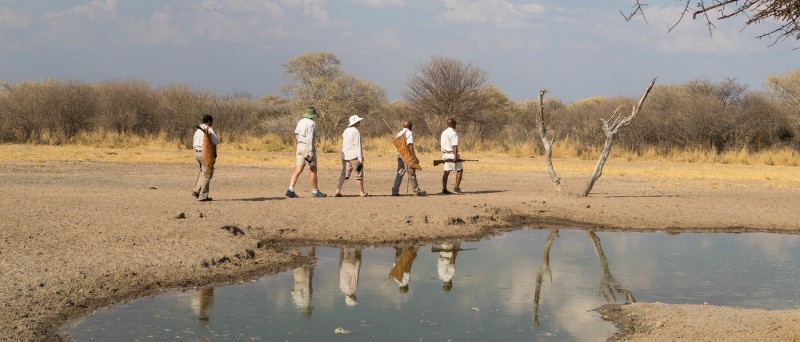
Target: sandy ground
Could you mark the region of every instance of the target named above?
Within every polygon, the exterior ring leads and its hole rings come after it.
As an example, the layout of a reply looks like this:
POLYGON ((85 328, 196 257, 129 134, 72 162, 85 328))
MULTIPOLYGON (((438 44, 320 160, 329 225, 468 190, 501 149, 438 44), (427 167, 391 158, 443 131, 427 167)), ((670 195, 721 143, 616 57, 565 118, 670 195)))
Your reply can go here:
MULTIPOLYGON (((0 164, 0 210, 3 214, 0 245, 0 340, 60 340, 59 328, 70 321, 89 314, 100 307, 177 288, 242 281, 312 261, 273 252, 268 246, 302 242, 318 244, 391 244, 403 241, 432 242, 447 238, 478 238, 500 230, 562 226, 601 230, 738 231, 763 231, 800 232, 800 211, 796 210, 800 184, 790 182, 777 185, 766 176, 763 180, 655 179, 617 174, 603 175, 588 199, 572 195, 586 179, 570 179, 563 194, 555 193, 545 172, 533 171, 504 173, 467 171, 462 186, 465 194, 389 197, 394 172, 391 168, 367 169, 366 187, 372 196, 359 199, 354 182, 345 184, 345 197, 311 198, 307 172, 300 176, 297 200, 283 197, 291 170, 285 167, 237 166, 219 164, 212 186, 213 202, 199 203, 189 194, 197 171, 192 163, 139 163, 80 161, 14 162, 0 164), (245 234, 234 234, 226 227, 236 226, 245 234)), ((798 311, 770 311, 708 306, 638 303, 603 307, 601 313, 622 328, 616 338, 623 340, 742 340, 775 341, 798 340, 798 311)), ((441 170, 429 168, 419 174, 422 187, 432 193, 440 189, 441 170)), ((321 190, 333 194, 339 171, 328 168, 320 171, 321 190)), ((632 169, 654 165, 616 161, 616 165, 632 169)), ((516 163, 542 164, 538 159, 519 159, 516 163)))

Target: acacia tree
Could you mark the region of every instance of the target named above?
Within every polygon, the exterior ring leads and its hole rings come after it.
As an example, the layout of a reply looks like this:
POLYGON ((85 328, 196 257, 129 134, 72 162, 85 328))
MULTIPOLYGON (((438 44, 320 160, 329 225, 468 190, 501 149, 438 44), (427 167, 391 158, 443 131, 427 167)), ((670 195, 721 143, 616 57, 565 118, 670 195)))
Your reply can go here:
POLYGON ((495 92, 488 89, 488 72, 472 64, 453 58, 438 56, 433 56, 428 62, 418 65, 416 73, 410 77, 402 95, 413 111, 423 119, 432 132, 438 127, 444 127, 447 118, 451 117, 459 121, 483 122, 482 116, 486 110, 491 108, 498 101, 492 101, 495 92))
POLYGON ((341 62, 333 53, 325 51, 317 51, 296 56, 288 60, 283 66, 285 83, 280 86, 281 91, 295 100, 295 107, 299 111, 308 106, 314 106, 320 115, 318 129, 323 137, 329 137, 333 136, 347 125, 347 117, 354 114, 362 116, 368 116, 375 113, 386 101, 385 91, 379 84, 369 81, 360 79, 342 70, 340 66, 341 62))
MULTIPOLYGON (((770 19, 777 21, 779 26, 767 32, 760 34, 757 38, 774 38, 773 44, 780 40, 792 37, 800 41, 800 29, 797 25, 800 20, 800 3, 796 0, 697 0, 695 7, 691 6, 692 0, 685 0, 684 9, 680 17, 670 31, 679 24, 687 14, 691 14, 694 20, 700 15, 705 19, 710 31, 714 28, 711 17, 713 12, 718 13, 716 19, 723 20, 742 15, 747 17, 746 25, 755 24, 770 19)), ((640 0, 636 0, 630 15, 623 14, 627 21, 638 14, 644 18, 644 4, 640 0)))

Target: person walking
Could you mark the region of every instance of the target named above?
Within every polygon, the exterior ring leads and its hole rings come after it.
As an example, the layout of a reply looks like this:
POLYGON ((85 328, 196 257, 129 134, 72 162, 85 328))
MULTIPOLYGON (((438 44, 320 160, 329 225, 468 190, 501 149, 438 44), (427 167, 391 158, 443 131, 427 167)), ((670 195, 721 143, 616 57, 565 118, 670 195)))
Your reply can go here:
POLYGON ((444 172, 442 178, 442 194, 452 194, 447 189, 448 177, 451 171, 456 171, 456 175, 455 186, 453 192, 461 193, 460 185, 463 174, 463 165, 459 152, 458 143, 458 135, 455 129, 457 124, 456 120, 452 118, 448 118, 447 123, 448 128, 442 132, 440 141, 443 160, 451 160, 448 162, 443 163, 444 172))
POLYGON ((417 196, 425 196, 427 193, 420 188, 416 176, 416 170, 421 169, 418 158, 416 156, 414 147, 413 126, 412 121, 404 121, 402 130, 395 136, 395 144, 398 149, 396 177, 392 189, 391 196, 400 196, 399 189, 405 174, 408 174, 410 185, 417 196), (402 139, 402 143, 399 141, 402 139))
POLYGON ((363 179, 364 171, 364 159, 360 131, 359 132, 360 122, 364 119, 356 115, 352 115, 349 119, 349 127, 343 132, 342 139, 342 148, 341 152, 342 168, 335 195, 337 197, 342 197, 341 189, 345 181, 349 179, 355 169, 355 177, 358 187, 359 192, 361 197, 365 197, 369 195, 364 189, 363 179))
POLYGON ((196 180, 196 184, 192 192, 193 197, 197 198, 200 202, 212 201, 213 199, 209 196, 210 182, 214 172, 214 166, 217 155, 216 152, 216 147, 219 141, 212 127, 214 118, 210 115, 204 115, 202 118, 202 124, 197 126, 193 139, 193 146, 195 153, 195 158, 199 166, 199 172, 196 180))
POLYGON ((290 179, 290 183, 285 195, 290 198, 294 198, 298 197, 294 189, 294 187, 304 169, 305 165, 309 165, 310 179, 312 190, 312 197, 327 197, 327 195, 321 192, 318 187, 317 166, 317 156, 315 146, 316 130, 315 121, 318 117, 315 107, 308 107, 305 112, 302 119, 298 123, 294 132, 297 140, 296 157, 296 167, 290 179))

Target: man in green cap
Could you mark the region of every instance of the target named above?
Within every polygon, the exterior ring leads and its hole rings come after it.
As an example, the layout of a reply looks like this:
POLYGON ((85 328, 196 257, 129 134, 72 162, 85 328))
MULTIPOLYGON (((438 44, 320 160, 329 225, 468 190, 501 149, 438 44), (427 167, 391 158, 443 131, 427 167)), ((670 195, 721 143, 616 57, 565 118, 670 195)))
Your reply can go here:
POLYGON ((328 197, 318 189, 317 172, 317 158, 315 146, 315 119, 319 117, 314 107, 308 107, 305 112, 302 119, 298 122, 295 132, 297 142, 296 157, 296 167, 290 179, 289 187, 286 193, 286 197, 293 198, 299 197, 293 189, 306 164, 309 166, 312 191, 312 197, 328 197))

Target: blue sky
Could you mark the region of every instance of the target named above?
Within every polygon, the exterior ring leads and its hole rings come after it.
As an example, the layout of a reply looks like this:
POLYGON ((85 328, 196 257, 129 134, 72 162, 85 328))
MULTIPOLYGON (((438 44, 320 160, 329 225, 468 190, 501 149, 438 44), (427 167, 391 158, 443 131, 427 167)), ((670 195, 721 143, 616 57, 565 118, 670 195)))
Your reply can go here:
POLYGON ((629 12, 635 0, 548 0, 534 1, 500 0, 177 0, 0 0, 0 80, 15 81, 50 78, 75 79, 91 82, 133 78, 159 85, 184 83, 221 94, 243 92, 256 96, 278 94, 277 86, 282 82, 282 64, 294 55, 323 49, 337 54, 344 70, 384 86, 390 99, 400 99, 402 89, 417 65, 436 55, 459 58, 489 71, 491 82, 517 101, 536 97, 539 89, 550 88, 549 96, 568 101, 599 95, 638 97, 653 76, 659 76, 659 83, 681 83, 703 77, 717 82, 730 77, 759 91, 767 76, 800 68, 800 42, 789 40, 768 48, 771 41, 754 37, 775 27, 770 22, 744 28, 744 17, 717 23, 711 37, 703 21, 687 19, 670 33, 667 29, 678 20, 681 1, 651 0, 646 9, 647 24, 639 17, 627 23, 619 12, 629 12))

